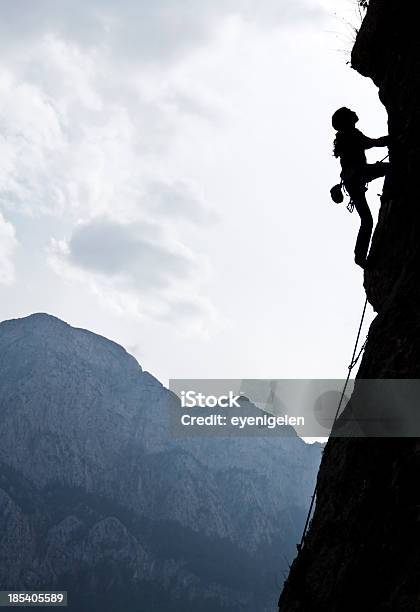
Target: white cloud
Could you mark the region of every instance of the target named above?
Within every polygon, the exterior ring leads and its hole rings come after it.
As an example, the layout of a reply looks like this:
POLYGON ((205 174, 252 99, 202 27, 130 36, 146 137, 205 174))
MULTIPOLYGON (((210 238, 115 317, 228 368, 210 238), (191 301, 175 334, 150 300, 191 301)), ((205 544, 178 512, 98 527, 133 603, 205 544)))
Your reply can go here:
POLYGON ((0 206, 9 213, 41 217, 46 215, 56 219, 57 231, 52 234, 52 260, 54 270, 76 283, 81 281, 115 310, 167 320, 185 320, 187 311, 194 320, 215 319, 214 309, 203 295, 203 281, 198 288, 193 281, 193 267, 203 268, 194 275, 206 281, 208 264, 203 266, 184 244, 183 224, 213 224, 216 217, 205 203, 194 181, 176 175, 165 163, 182 103, 177 98, 177 83, 166 80, 164 86, 152 75, 139 78, 136 71, 124 75, 116 71, 106 54, 89 51, 81 52, 78 47, 52 34, 34 42, 31 54, 0 68, 0 151, 3 161, 0 171, 0 206), (171 235, 171 249, 156 238, 171 235), (153 231, 156 239, 139 240, 138 236, 153 231), (59 239, 64 224, 67 242, 59 239), (78 225, 80 218, 86 219, 86 224, 78 225))
POLYGON ((61 130, 56 114, 50 102, 39 88, 31 84, 16 79, 10 72, 3 70, 0 74, 0 154, 2 161, 0 171, 0 201, 4 208, 19 206, 28 212, 32 210, 44 211, 47 199, 42 197, 46 191, 42 180, 47 185, 52 184, 47 179, 47 174, 54 183, 56 178, 50 176, 51 164, 50 158, 59 150, 61 143, 61 130))
POLYGON ((102 216, 76 226, 69 240, 52 240, 49 249, 49 261, 54 270, 62 276, 85 285, 112 308, 121 314, 151 318, 169 322, 182 319, 187 325, 200 325, 217 319, 214 309, 201 292, 201 280, 207 276, 206 262, 170 236, 158 225, 146 222, 124 224, 102 216))
POLYGON ((184 181, 176 181, 172 183, 168 183, 162 180, 155 180, 150 182, 144 197, 144 202, 151 214, 158 217, 163 217, 172 221, 185 220, 198 225, 213 224, 218 220, 217 215, 209 209, 204 206, 200 198, 194 193, 194 189, 184 181))
POLYGON ((0 63, 0 151, 2 162, 0 169, 0 203, 3 208, 18 209, 30 215, 46 214, 82 216, 114 213, 123 220, 140 218, 147 207, 146 199, 155 202, 155 212, 163 211, 172 191, 174 205, 165 207, 172 218, 176 210, 185 217, 190 212, 192 221, 209 217, 188 180, 172 175, 163 164, 178 126, 179 113, 206 115, 205 92, 200 91, 183 103, 182 86, 168 72, 138 75, 136 71, 121 74, 105 54, 82 52, 74 45, 49 35, 34 46, 30 55, 11 67, 0 63))
POLYGON ((50 311, 76 325, 89 327, 118 341, 140 344, 143 363, 162 376, 265 376, 313 374, 313 365, 337 373, 353 328, 342 338, 343 319, 350 322, 358 307, 359 275, 351 263, 356 220, 328 206, 328 190, 338 173, 331 155, 330 111, 344 103, 372 109, 369 118, 372 135, 383 132, 374 91, 369 98, 369 84, 362 89, 354 72, 346 69, 335 34, 335 22, 320 25, 319 1, 267 0, 155 0, 88 0, 38 0, 33 3, 0 1, 0 210, 15 225, 20 245, 16 255, 19 282, 6 289, 8 300, 0 300, 3 317, 36 310, 50 311), (211 328, 211 342, 179 342, 178 332, 185 327, 199 333, 211 328), (330 307, 332 284, 341 288, 336 295, 346 295, 345 309, 330 307), (89 252, 98 231, 103 238, 103 254, 89 252), (221 314, 230 321, 221 334, 212 327, 221 314), (47 244, 53 273, 42 258, 47 244), (146 229, 147 243, 138 239, 138 228, 146 229), (319 296, 308 310, 307 293, 319 296), (108 232, 98 227, 98 219, 108 220, 108 232), (324 346, 324 361, 318 355, 318 346, 324 346), (140 262, 149 260, 149 274, 140 262))
POLYGON ((323 12, 316 2, 309 0, 267 0, 263 2, 256 0, 156 0, 121 0, 117 3, 113 0, 91 0, 87 2, 80 0, 65 0, 59 3, 54 0, 38 0, 29 11, 25 0, 16 0, 12 3, 0 0, 1 19, 0 24, 0 38, 3 46, 12 45, 15 53, 21 41, 32 43, 39 36, 51 34, 86 47, 111 47, 113 54, 133 61, 158 60, 171 61, 181 53, 206 40, 224 18, 234 15, 268 26, 287 26, 298 21, 312 21, 323 16, 323 12))
POLYGON ((12 284, 15 278, 15 272, 13 262, 13 256, 18 244, 15 234, 15 230, 11 223, 7 222, 0 212, 0 284, 7 285, 12 284))

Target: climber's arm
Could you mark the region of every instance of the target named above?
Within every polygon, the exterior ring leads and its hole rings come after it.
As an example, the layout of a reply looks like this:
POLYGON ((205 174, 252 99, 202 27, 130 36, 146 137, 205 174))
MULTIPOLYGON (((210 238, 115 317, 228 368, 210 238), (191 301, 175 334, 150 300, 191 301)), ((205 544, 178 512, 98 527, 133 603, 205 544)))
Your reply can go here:
POLYGON ((389 144, 389 135, 374 139, 364 136, 364 148, 367 149, 374 147, 381 147, 388 146, 389 144))

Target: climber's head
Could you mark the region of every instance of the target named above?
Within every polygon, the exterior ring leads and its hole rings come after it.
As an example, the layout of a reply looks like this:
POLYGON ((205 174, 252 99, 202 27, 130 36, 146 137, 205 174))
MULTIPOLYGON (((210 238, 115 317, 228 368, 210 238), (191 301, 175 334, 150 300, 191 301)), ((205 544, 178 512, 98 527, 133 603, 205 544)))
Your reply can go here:
POLYGON ((356 113, 350 109, 344 107, 340 107, 332 116, 332 124, 335 130, 344 130, 355 126, 359 119, 356 113))

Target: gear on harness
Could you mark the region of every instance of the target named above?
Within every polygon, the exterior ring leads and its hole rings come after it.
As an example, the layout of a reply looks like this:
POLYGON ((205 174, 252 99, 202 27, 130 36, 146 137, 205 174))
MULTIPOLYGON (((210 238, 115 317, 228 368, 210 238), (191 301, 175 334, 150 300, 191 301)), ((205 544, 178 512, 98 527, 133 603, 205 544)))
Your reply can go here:
POLYGON ((334 202, 338 204, 343 202, 344 198, 343 192, 342 189, 342 181, 341 183, 336 185, 331 188, 330 193, 331 197, 334 202))
MULTIPOLYGON (((344 199, 344 193, 348 195, 343 183, 342 181, 341 183, 336 185, 331 188, 330 192, 332 200, 337 204, 343 203, 344 199)), ((352 213, 354 209, 354 201, 350 199, 350 200, 346 207, 349 212, 352 213)))

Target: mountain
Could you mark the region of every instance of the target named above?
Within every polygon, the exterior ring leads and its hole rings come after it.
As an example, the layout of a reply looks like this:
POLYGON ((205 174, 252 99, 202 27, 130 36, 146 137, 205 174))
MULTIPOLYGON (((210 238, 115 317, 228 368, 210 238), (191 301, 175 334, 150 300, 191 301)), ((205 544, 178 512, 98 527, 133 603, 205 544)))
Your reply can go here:
POLYGON ((239 611, 265 612, 272 609, 289 560, 294 555, 320 458, 320 445, 306 445, 299 437, 176 438, 171 434, 169 412, 174 396, 146 371, 121 346, 88 331, 72 327, 58 319, 43 313, 0 323, 0 590, 68 590, 69 610, 80 612, 239 611))
MULTIPOLYGON (((418 612, 420 608, 420 554, 419 550, 420 506, 419 478, 420 468, 420 447, 418 437, 372 438, 331 438, 325 447, 318 477, 316 508, 304 546, 293 565, 279 601, 279 610, 283 612, 343 612, 361 610, 418 612)), ((371 247, 371 268, 365 272, 364 283, 368 299, 377 313, 369 331, 366 349, 356 380, 355 393, 363 379, 420 379, 420 185, 419 181, 420 159, 420 46, 416 5, 395 0, 370 0, 352 52, 352 66, 363 75, 372 79, 387 110, 389 123, 391 172, 381 200, 381 208, 371 247)), ((395 405, 402 398, 394 396, 395 405)))

